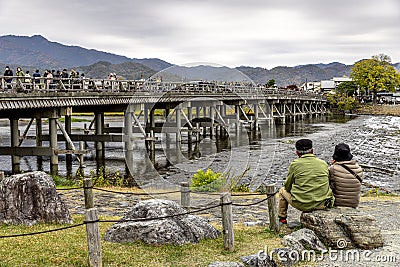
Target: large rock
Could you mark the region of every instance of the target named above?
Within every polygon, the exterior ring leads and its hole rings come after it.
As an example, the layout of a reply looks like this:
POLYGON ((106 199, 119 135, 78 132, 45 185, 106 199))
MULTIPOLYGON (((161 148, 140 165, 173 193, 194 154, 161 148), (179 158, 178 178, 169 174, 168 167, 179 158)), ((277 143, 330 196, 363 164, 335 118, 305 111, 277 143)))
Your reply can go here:
POLYGON ((242 262, 246 265, 244 266, 253 267, 276 267, 278 266, 274 259, 269 256, 268 253, 263 253, 265 252, 261 251, 256 254, 241 257, 242 262))
POLYGON ((16 174, 4 179, 0 183, 0 222, 10 224, 19 224, 32 225, 40 222, 47 223, 71 223, 73 222, 66 206, 59 196, 56 191, 56 187, 52 178, 46 173, 38 171, 21 174, 16 174))
POLYGON ((372 249, 384 246, 380 227, 376 223, 375 218, 356 209, 350 208, 334 208, 329 210, 318 210, 311 212, 302 212, 300 219, 303 227, 313 230, 320 239, 328 246, 332 248, 345 249, 355 248, 368 249, 372 249))
POLYGON ((187 211, 173 201, 167 200, 147 200, 137 203, 120 221, 165 217, 169 217, 164 219, 124 222, 115 223, 106 233, 104 238, 106 241, 122 243, 129 242, 134 242, 140 240, 150 244, 175 244, 180 245, 188 243, 196 243, 205 238, 217 238, 221 233, 208 223, 204 218, 192 215, 173 216, 177 214, 182 214, 187 211))
POLYGON ((308 254, 313 255, 316 254, 310 251, 317 251, 322 252, 327 250, 325 246, 311 229, 303 228, 284 236, 280 242, 287 247, 281 248, 277 248, 273 250, 273 255, 276 255, 276 260, 280 265, 285 266, 292 266, 296 264, 301 260, 306 259, 308 254))
POLYGON ((306 228, 302 228, 302 229, 296 231, 288 235, 285 235, 282 239, 282 244, 298 251, 310 250, 325 251, 326 249, 325 245, 323 244, 312 230, 306 228))

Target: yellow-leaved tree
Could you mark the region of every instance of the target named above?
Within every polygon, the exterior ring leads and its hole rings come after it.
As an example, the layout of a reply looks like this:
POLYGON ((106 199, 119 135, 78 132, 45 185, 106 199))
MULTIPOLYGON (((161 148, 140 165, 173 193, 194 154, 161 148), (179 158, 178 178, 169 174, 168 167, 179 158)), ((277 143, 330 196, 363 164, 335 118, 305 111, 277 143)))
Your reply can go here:
POLYGON ((391 58, 384 54, 374 55, 371 59, 365 59, 355 63, 351 70, 350 76, 353 80, 361 89, 368 90, 373 92, 373 102, 376 103, 377 92, 382 91, 390 91, 394 92, 396 88, 400 86, 400 74, 391 64, 391 58))

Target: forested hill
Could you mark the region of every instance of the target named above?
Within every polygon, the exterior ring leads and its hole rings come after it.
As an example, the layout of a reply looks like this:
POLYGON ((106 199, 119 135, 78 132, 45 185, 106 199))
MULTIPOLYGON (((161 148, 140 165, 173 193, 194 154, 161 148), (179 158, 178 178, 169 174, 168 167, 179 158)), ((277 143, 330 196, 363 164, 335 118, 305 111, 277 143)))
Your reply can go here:
POLYGON ((103 79, 108 77, 109 73, 116 73, 118 77, 122 77, 125 79, 135 80, 143 78, 147 79, 158 72, 142 64, 131 62, 127 62, 116 64, 112 64, 108 62, 101 61, 91 65, 78 67, 77 70, 85 74, 86 77, 91 78, 96 78, 103 79))
POLYGON ((20 36, 9 35, 5 36, 0 36, 0 62, 6 64, 12 65, 33 66, 39 68, 52 68, 57 69, 91 65, 100 61, 105 61, 113 64, 117 64, 125 62, 132 62, 142 64, 156 71, 169 67, 171 64, 160 59, 152 58, 136 59, 110 53, 99 51, 92 49, 88 49, 77 46, 67 46, 56 42, 52 42, 39 35, 35 35, 31 37, 25 36, 20 36))
POLYGON ((315 81, 328 80, 334 77, 341 77, 345 75, 347 76, 350 74, 350 70, 351 66, 336 62, 328 64, 314 64, 304 65, 293 67, 284 67, 282 66, 273 68, 269 70, 264 68, 256 67, 247 67, 243 66, 236 68, 245 74, 250 78, 256 83, 264 84, 273 78, 278 86, 285 86, 293 84, 299 85, 307 81, 315 81))
MULTIPOLYGON (((85 73, 86 77, 97 78, 106 78, 110 72, 116 73, 119 77, 127 79, 148 78, 158 72, 173 65, 173 64, 157 58, 129 58, 125 56, 84 48, 77 46, 69 46, 50 41, 40 35, 29 36, 21 36, 8 35, 4 36, 0 36, 0 68, 4 71, 4 66, 8 65, 15 70, 17 66, 21 66, 25 70, 29 70, 32 72, 37 68, 42 71, 45 69, 52 69, 75 68, 80 71, 85 73)), ((256 83, 260 84, 264 84, 273 78, 278 86, 299 85, 307 81, 317 81, 326 80, 350 74, 351 65, 347 65, 337 62, 326 64, 311 64, 288 67, 281 66, 270 69, 252 66, 242 66, 235 68, 245 74, 256 83)), ((203 79, 214 79, 218 73, 214 73, 203 79)), ((400 71, 400 63, 396 63, 392 65, 400 71)), ((198 73, 199 69, 192 69, 198 73)))

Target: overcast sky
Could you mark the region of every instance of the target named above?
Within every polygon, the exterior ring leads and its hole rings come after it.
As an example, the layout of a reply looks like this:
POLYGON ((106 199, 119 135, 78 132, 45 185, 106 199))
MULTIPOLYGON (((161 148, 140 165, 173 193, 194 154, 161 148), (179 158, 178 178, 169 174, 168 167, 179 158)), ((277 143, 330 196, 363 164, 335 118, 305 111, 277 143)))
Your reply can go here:
POLYGON ((381 53, 389 55, 394 63, 400 62, 400 0, 240 0, 70 0, 66 1, 32 0, 0 0, 0 35, 23 35, 30 36, 39 34, 51 41, 114 53, 132 58, 159 58, 174 64, 182 64, 196 62, 208 62, 232 67, 243 66, 264 67, 269 69, 278 66, 291 66, 314 63, 328 63, 336 61, 348 64, 381 53))

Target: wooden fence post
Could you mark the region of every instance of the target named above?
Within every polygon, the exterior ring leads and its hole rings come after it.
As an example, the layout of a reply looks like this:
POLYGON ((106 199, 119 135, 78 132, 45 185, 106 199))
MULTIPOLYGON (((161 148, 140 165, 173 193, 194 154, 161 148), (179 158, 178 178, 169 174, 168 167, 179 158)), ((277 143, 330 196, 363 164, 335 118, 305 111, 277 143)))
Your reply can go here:
POLYGON ((85 178, 84 181, 84 190, 85 208, 88 209, 89 209, 94 207, 93 194, 92 190, 93 186, 92 179, 90 178, 85 178))
POLYGON ((222 194, 220 199, 222 214, 223 238, 224 236, 224 247, 230 251, 234 251, 234 235, 233 226, 232 209, 232 205, 230 193, 226 193, 222 194))
POLYGON ((181 193, 181 206, 186 209, 189 210, 190 210, 190 192, 189 183, 187 182, 182 182, 180 183, 181 189, 180 187, 181 193))
POLYGON ((102 261, 99 224, 98 219, 97 208, 94 208, 93 194, 92 189, 93 186, 91 178, 84 178, 84 186, 85 208, 86 208, 85 213, 86 225, 88 248, 89 266, 94 267, 102 267, 102 261))
POLYGON ((100 234, 98 218, 97 209, 95 208, 85 209, 86 226, 87 236, 88 248, 89 266, 94 267, 102 267, 102 260, 100 240, 100 234))
MULTIPOLYGON (((279 231, 279 224, 277 208, 276 201, 276 196, 274 195, 270 197, 269 196, 268 202, 269 222, 270 222, 269 226, 272 231, 276 233, 280 232, 279 231)), ((266 193, 269 195, 275 193, 275 185, 273 184, 271 184, 266 186, 266 193)))

